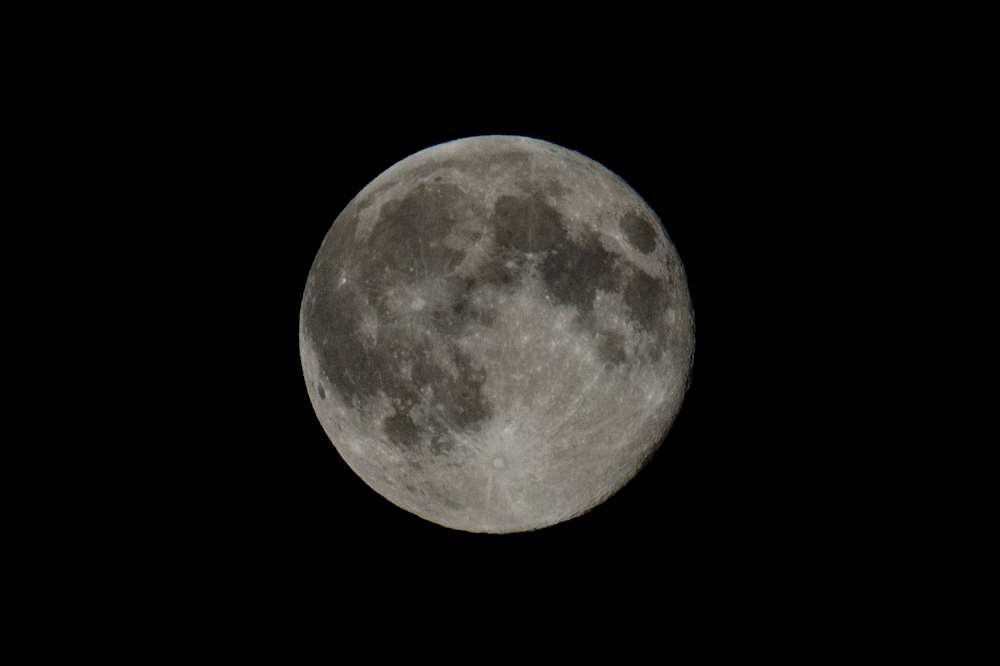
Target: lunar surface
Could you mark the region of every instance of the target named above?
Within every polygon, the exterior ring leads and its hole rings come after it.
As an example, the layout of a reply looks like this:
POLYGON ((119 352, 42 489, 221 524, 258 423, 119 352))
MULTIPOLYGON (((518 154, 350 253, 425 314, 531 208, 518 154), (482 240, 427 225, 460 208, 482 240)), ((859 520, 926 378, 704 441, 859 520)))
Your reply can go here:
POLYGON ((630 480, 662 442, 685 396, 694 350, 694 318, 682 262, 658 218, 635 191, 609 170, 580 154, 543 141, 510 135, 462 139, 428 148, 395 164, 364 188, 337 217, 318 252, 307 280, 300 312, 300 355, 309 397, 324 430, 348 465, 375 491, 403 509, 440 525, 467 531, 501 533, 538 529, 578 516, 604 501, 630 480))

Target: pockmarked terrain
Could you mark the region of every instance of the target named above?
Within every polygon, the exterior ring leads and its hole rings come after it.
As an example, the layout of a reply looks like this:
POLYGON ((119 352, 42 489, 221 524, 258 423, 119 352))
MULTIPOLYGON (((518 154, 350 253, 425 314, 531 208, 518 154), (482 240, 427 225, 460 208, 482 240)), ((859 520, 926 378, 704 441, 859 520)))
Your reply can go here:
POLYGON ((414 154, 385 171, 358 194, 335 220, 311 267, 301 305, 299 335, 301 361, 310 399, 325 431, 345 461, 371 488, 403 509, 446 527, 478 532, 514 532, 541 528, 575 517, 602 502, 629 481, 663 440, 683 401, 693 360, 694 318, 683 266, 658 217, 627 184, 596 162, 559 146, 525 137, 491 136, 451 141, 414 154))

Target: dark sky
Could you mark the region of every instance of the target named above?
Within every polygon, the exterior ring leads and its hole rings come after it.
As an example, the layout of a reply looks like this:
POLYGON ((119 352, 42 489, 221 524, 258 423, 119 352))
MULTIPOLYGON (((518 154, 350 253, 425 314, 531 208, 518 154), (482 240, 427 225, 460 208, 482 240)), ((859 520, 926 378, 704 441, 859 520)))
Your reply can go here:
POLYGON ((822 546, 821 528, 835 499, 821 493, 843 453, 828 444, 832 424, 813 418, 818 398, 809 386, 829 368, 826 352, 808 333, 824 325, 811 308, 815 293, 805 272, 823 248, 814 228, 831 222, 809 155, 829 145, 830 136, 813 131, 807 117, 790 112, 804 102, 784 88, 749 83, 668 79, 648 82, 647 93, 613 96, 596 84, 523 90, 421 89, 419 85, 369 92, 322 81, 274 75, 219 83, 212 106, 194 122, 201 148, 188 178, 208 194, 191 233, 200 298, 190 303, 188 336, 205 359, 191 396, 198 422, 178 457, 191 479, 191 541, 223 570, 306 585, 319 580, 349 588, 390 571, 458 584, 469 576, 495 577, 500 586, 517 575, 571 588, 576 580, 605 581, 633 575, 662 593, 675 584, 721 586, 761 567, 793 566, 797 556, 822 546), (307 398, 298 361, 297 318, 303 286, 315 253, 335 217, 362 187, 397 160, 442 141, 479 134, 517 134, 551 141, 592 157, 625 179, 659 215, 684 261, 695 308, 697 339, 692 385, 672 432, 646 468, 618 494, 583 517, 537 532, 496 537, 454 532, 409 515, 375 494, 342 461, 319 426, 307 398))
MULTIPOLYGON (((268 7, 156 9, 147 16, 86 10, 107 35, 64 11, 18 29, 28 44, 12 50, 12 76, 32 81, 32 94, 10 93, 40 123, 10 122, 11 141, 26 141, 33 160, 12 164, 41 188, 26 224, 49 236, 35 248, 9 242, 11 257, 40 248, 42 256, 8 285, 56 316, 52 341, 31 341, 11 354, 86 359, 89 371, 40 373, 47 407, 29 437, 11 430, 9 447, 39 452, 41 477, 65 468, 69 492, 54 493, 43 483, 13 497, 10 512, 60 541, 51 548, 12 535, 10 547, 37 546, 46 571, 10 570, 41 607, 46 646, 82 647, 47 621, 55 613, 100 623, 89 639, 125 646, 129 637, 157 655, 193 636, 253 650, 284 617, 294 637, 277 641, 283 664, 303 624, 327 641, 323 657, 380 662, 387 647, 402 648, 414 662, 443 655, 478 659, 504 647, 533 664, 532 637, 543 636, 588 652, 607 642, 616 663, 670 657, 676 634, 695 636, 696 649, 724 644, 745 656, 754 639, 773 645, 813 625, 831 628, 813 649, 841 645, 844 633, 877 634, 893 612, 874 602, 894 575, 904 603, 922 594, 925 571, 899 574, 923 547, 881 550, 907 519, 921 531, 932 510, 950 521, 954 514, 895 487, 901 478, 939 494, 940 472, 906 473, 915 445, 898 430, 904 419, 922 428, 926 414, 906 403, 895 421, 883 417, 894 392, 880 375, 906 376, 927 397, 951 391, 922 377, 926 365, 948 365, 948 345, 929 345, 911 355, 903 341, 948 327, 949 298, 938 298, 937 253, 910 250, 911 237, 937 239, 958 213, 940 214, 927 233, 914 231, 915 212, 931 194, 927 131, 962 129, 926 110, 953 99, 926 85, 929 77, 962 78, 935 30, 909 25, 906 11, 876 24, 869 9, 810 17, 782 8, 705 6, 705 20, 687 21, 676 8, 594 5, 559 7, 552 25, 538 19, 543 7, 469 2, 459 8, 371 5, 376 16, 358 17, 349 2, 322 18, 268 7), (593 158, 626 180, 660 216, 686 267, 698 331, 691 387, 670 435, 645 468, 614 497, 580 518, 532 533, 492 536, 450 531, 409 514, 376 495, 342 461, 312 413, 298 362, 298 313, 309 266, 333 220, 363 186, 396 161, 439 142, 481 134, 517 134, 551 141, 593 158), (899 332, 878 326, 879 314, 915 314, 899 332), (27 286, 50 271, 60 279, 38 299, 27 286), (41 586, 64 579, 86 592, 49 595, 41 586), (892 39, 904 35, 929 47, 925 61, 892 39), (53 522, 28 516, 34 502, 56 505, 53 522), (62 408, 93 399, 80 420, 62 408), (925 265, 911 272, 898 269, 901 256, 925 265), (52 436, 57 421, 73 430, 70 437, 52 436), (66 302, 82 302, 81 313, 65 314, 66 302), (113 606, 129 623, 98 612, 113 606), (618 618, 623 626, 616 636, 603 631, 618 618), (76 276, 102 275, 94 287, 76 276)), ((8 327, 32 332, 49 325, 11 315, 8 327)), ((956 441, 935 441, 932 462, 956 441)), ((35 620, 31 608, 15 606, 18 618, 35 620)))

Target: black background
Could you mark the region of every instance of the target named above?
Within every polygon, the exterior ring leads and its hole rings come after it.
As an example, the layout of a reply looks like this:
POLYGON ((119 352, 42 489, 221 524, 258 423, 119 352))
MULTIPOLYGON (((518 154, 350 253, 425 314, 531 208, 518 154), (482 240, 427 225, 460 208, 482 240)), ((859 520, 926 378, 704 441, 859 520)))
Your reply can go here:
POLYGON ((180 444, 168 454, 182 471, 165 507, 185 537, 171 546, 207 580, 224 582, 237 596, 335 594, 371 600, 374 588, 386 593, 467 594, 471 581, 486 582, 496 603, 524 604, 525 589, 612 598, 620 594, 693 594, 704 602, 731 586, 757 589, 811 567, 837 549, 830 504, 844 499, 826 494, 843 451, 828 446, 833 424, 815 416, 815 378, 829 372, 829 356, 811 334, 826 324, 811 309, 816 290, 811 267, 829 255, 820 233, 829 215, 816 158, 834 151, 836 130, 811 113, 809 93, 738 76, 724 85, 717 79, 664 80, 657 95, 607 95, 588 84, 520 90, 402 87, 372 91, 273 74, 247 79, 219 79, 202 113, 179 107, 183 119, 170 130, 183 152, 195 144, 183 182, 200 197, 196 215, 180 210, 190 244, 175 269, 186 289, 174 323, 196 361, 187 372, 186 414, 180 444), (580 518, 532 533, 487 536, 450 530, 415 517, 381 498, 348 468, 324 434, 307 398, 298 357, 298 310, 312 260, 334 219, 360 189, 398 160, 441 141, 482 134, 517 134, 551 141, 593 158, 625 179, 659 215, 684 262, 694 303, 697 341, 691 387, 672 430, 649 464, 618 494, 580 518))
MULTIPOLYGON (((409 626, 430 628, 397 646, 414 653, 449 648, 462 635, 478 644, 474 656, 513 646, 523 659, 537 634, 590 651, 608 641, 619 661, 626 646, 653 642, 661 652, 692 626, 697 645, 741 650, 760 635, 769 647, 822 622, 812 613, 828 609, 830 632, 813 648, 839 645, 859 614, 876 633, 888 613, 877 602, 903 589, 905 601, 921 594, 903 567, 911 553, 882 548, 908 520, 921 526, 925 516, 894 480, 932 487, 936 479, 899 468, 914 448, 880 413, 893 392, 878 380, 906 336, 878 332, 878 314, 909 309, 900 296, 930 294, 935 262, 905 246, 919 214, 900 214, 901 200, 920 208, 928 197, 898 162, 927 160, 920 109, 937 93, 925 88, 926 73, 954 74, 935 54, 916 64, 887 37, 907 32, 898 15, 880 25, 859 14, 848 31, 827 16, 799 20, 784 10, 707 8, 707 20, 697 22, 580 7, 594 28, 584 30, 565 15, 550 27, 528 17, 459 17, 464 25, 434 34, 393 10, 363 21, 342 15, 329 22, 261 15, 158 17, 106 40, 68 21, 86 44, 53 58, 53 77, 30 77, 56 100, 35 100, 43 129, 11 128, 31 141, 54 136, 59 150, 33 152, 73 185, 49 187, 40 201, 65 200, 72 214, 40 213, 81 236, 53 234, 40 247, 62 246, 83 265, 78 275, 107 274, 95 288, 64 279, 39 302, 64 321, 63 303, 81 299, 85 305, 45 349, 52 359, 85 355, 95 366, 88 375, 50 374, 45 392, 93 399, 86 422, 49 409, 32 443, 52 469, 51 420, 71 423, 70 490, 57 509, 74 527, 39 521, 39 530, 59 533, 62 542, 47 554, 48 572, 92 585, 71 615, 94 617, 94 601, 109 602, 111 580, 127 591, 115 599, 133 624, 165 628, 142 648, 160 650, 202 633, 253 650, 282 617, 305 634, 311 617, 331 653, 359 647, 376 659, 409 626), (298 310, 310 264, 332 222, 358 191, 385 169, 419 149, 464 136, 507 133, 540 138, 582 152, 623 177, 658 213, 684 261, 695 306, 697 341, 691 387, 673 429, 650 463, 619 493, 584 516, 537 532, 497 536, 455 532, 413 517, 372 492, 341 460, 312 413, 298 363, 298 310), (894 262, 905 254, 929 268, 907 275, 894 262), (889 278, 883 283, 863 274, 866 259, 889 278), (93 332, 106 347, 86 347, 79 330, 93 332), (82 241, 103 246, 109 258, 85 250, 82 241), (104 370, 112 359, 125 361, 122 374, 104 370), (607 640, 618 618, 625 632, 607 640)), ((931 346, 904 359, 909 371, 940 363, 931 346)), ((938 331, 933 300, 914 308, 925 330, 938 331)), ((50 256, 33 268, 44 273, 62 260, 50 256)), ((924 423, 909 404, 903 420, 924 423)), ((935 42, 922 28, 911 38, 935 42)))

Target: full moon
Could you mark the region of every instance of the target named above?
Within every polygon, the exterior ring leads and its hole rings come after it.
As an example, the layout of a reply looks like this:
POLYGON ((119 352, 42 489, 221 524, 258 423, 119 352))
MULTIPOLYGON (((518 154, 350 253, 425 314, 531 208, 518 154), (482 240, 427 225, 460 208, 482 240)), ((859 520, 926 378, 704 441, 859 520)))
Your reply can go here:
POLYGON ((299 349, 308 395, 322 427, 348 466, 380 495, 409 512, 445 527, 474 532, 505 533, 540 529, 578 516, 609 498, 636 474, 664 439, 683 401, 694 356, 694 317, 683 265, 659 218, 633 189, 608 169, 581 154, 544 141, 514 136, 487 136, 462 139, 430 147, 396 163, 366 186, 337 217, 318 251, 307 280, 300 309, 299 349))

